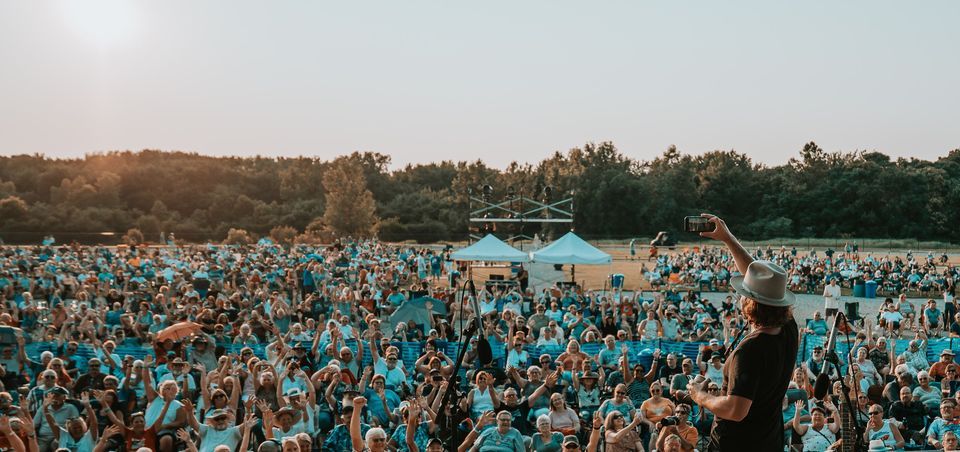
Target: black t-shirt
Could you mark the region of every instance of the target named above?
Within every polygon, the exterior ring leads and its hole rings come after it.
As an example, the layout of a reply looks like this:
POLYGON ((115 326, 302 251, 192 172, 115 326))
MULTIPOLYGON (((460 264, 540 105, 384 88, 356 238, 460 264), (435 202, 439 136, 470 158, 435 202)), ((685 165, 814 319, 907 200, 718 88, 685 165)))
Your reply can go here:
POLYGON ((798 326, 792 318, 781 329, 780 333, 775 335, 761 333, 748 335, 733 352, 724 366, 724 377, 723 394, 740 396, 751 400, 752 404, 745 418, 739 422, 716 418, 712 435, 712 444, 721 451, 783 451, 784 435, 782 416, 782 402, 793 370, 798 349, 798 326))
POLYGON ((917 431, 924 429, 927 412, 923 404, 917 401, 911 402, 909 406, 898 400, 891 405, 888 412, 889 416, 905 423, 907 428, 917 431))
POLYGON ((526 397, 517 404, 514 406, 504 403, 500 405, 500 409, 503 410, 509 411, 513 417, 511 425, 523 434, 529 436, 531 433, 531 423, 527 421, 530 410, 526 397))

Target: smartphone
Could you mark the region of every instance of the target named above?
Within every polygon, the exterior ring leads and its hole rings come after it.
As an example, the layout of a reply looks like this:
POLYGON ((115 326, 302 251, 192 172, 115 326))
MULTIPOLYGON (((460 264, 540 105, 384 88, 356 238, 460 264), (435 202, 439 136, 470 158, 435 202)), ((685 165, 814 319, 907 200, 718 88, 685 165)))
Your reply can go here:
POLYGON ((708 218, 699 216, 688 216, 684 218, 684 231, 689 232, 710 232, 714 231, 716 226, 714 223, 710 222, 708 218))

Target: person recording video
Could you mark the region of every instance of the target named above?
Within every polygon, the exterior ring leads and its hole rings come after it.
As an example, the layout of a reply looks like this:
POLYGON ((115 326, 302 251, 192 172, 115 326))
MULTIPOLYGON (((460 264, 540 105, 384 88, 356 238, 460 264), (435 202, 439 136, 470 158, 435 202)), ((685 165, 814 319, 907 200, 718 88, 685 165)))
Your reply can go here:
POLYGON ((735 347, 725 363, 721 393, 714 395, 705 390, 708 380, 690 382, 687 388, 692 399, 715 415, 708 451, 783 450, 784 434, 781 416, 781 404, 790 380, 799 343, 799 333, 791 308, 795 300, 794 294, 787 290, 787 275, 784 269, 770 261, 754 260, 729 230, 723 220, 714 215, 702 214, 698 219, 701 227, 687 229, 700 231, 700 236, 717 240, 725 244, 733 256, 741 276, 731 278, 730 284, 740 297, 740 308, 750 327, 749 331, 735 347))

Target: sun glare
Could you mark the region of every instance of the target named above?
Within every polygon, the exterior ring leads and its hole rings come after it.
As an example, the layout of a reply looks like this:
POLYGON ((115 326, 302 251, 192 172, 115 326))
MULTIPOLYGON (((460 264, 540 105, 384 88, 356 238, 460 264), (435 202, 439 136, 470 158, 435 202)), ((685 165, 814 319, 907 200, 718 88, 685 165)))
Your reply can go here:
POLYGON ((62 0, 60 4, 65 22, 82 39, 87 40, 101 48, 105 49, 122 45, 136 35, 139 27, 139 16, 136 6, 137 2, 130 0, 62 0))

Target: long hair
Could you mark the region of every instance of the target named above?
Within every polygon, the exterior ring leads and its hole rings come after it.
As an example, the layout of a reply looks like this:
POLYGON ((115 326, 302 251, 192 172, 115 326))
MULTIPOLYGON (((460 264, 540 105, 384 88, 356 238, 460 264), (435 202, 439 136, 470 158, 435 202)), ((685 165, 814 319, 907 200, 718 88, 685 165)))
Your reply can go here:
POLYGON ((783 307, 771 306, 760 303, 750 298, 744 297, 742 303, 741 310, 745 318, 756 326, 761 327, 770 327, 772 328, 781 327, 787 323, 792 316, 792 308, 788 306, 783 307))

